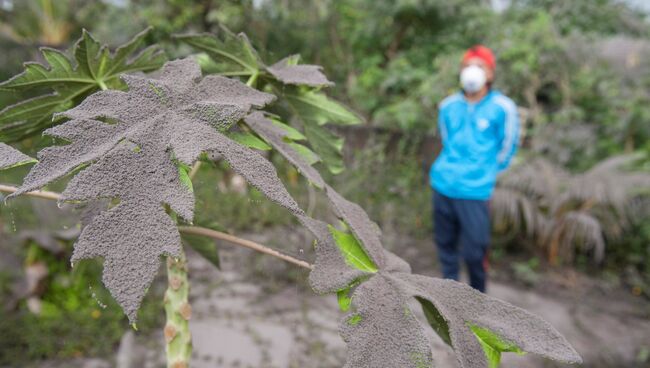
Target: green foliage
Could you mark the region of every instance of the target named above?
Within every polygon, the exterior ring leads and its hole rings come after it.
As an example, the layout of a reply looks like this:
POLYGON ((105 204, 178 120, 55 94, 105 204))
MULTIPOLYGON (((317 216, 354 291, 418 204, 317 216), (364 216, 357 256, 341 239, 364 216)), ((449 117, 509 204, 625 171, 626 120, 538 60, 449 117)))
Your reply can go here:
POLYGON ((176 35, 175 38, 208 55, 212 61, 203 61, 201 65, 206 73, 214 73, 222 75, 248 77, 248 84, 256 85, 261 89, 268 88, 281 97, 277 112, 288 122, 299 121, 306 137, 316 155, 312 155, 306 148, 297 147, 299 151, 311 164, 321 160, 332 173, 339 173, 345 169, 341 155, 343 140, 321 126, 325 124, 351 125, 360 123, 360 118, 339 103, 329 98, 319 88, 329 83, 316 66, 302 65, 298 64, 298 57, 289 57, 270 67, 266 66, 248 39, 244 34, 236 35, 223 27, 218 35, 203 34, 199 35, 176 35), (292 77, 298 76, 296 80, 287 80, 278 72, 279 68, 295 68, 295 71, 288 73, 292 77))
POLYGON ((242 76, 246 76, 257 75, 263 72, 264 65, 256 51, 251 44, 247 37, 243 34, 236 35, 223 27, 220 33, 222 38, 216 37, 208 34, 200 35, 176 35, 175 38, 197 49, 207 53, 215 63, 211 65, 211 72, 217 72, 223 75, 242 76))
POLYGON ((38 133, 52 124, 52 114, 73 107, 89 95, 101 89, 125 89, 126 85, 117 77, 124 73, 143 72, 155 70, 161 67, 166 58, 158 46, 151 46, 136 54, 151 29, 147 29, 136 36, 130 41, 117 49, 114 53, 94 39, 88 32, 84 31, 82 37, 76 42, 72 51, 73 59, 61 51, 49 48, 42 48, 41 52, 48 66, 37 63, 25 63, 25 71, 0 85, 0 92, 25 95, 35 93, 35 97, 0 110, 0 140, 5 141, 14 141, 38 133))
POLYGON ((416 297, 416 299, 420 304, 424 313, 426 319, 429 324, 436 333, 446 344, 451 346, 451 339, 449 331, 449 326, 444 318, 433 304, 428 300, 420 297, 416 297))
MULTIPOLYGON (((97 261, 86 261, 78 264, 70 271, 68 255, 61 257, 57 257, 41 250, 31 255, 32 262, 45 262, 49 275, 44 285, 44 293, 40 298, 42 307, 40 314, 32 314, 22 301, 16 311, 9 311, 4 308, 0 309, 0 328, 3 332, 0 336, 0 365, 15 366, 23 366, 29 361, 44 359, 62 359, 83 356, 107 356, 113 354, 114 347, 128 327, 123 313, 107 291, 101 284, 101 264, 97 261), (96 336, 102 336, 103 343, 97 343, 96 336)), ((143 333, 150 333, 161 324, 160 301, 162 294, 157 284, 145 301, 140 316, 139 330, 143 333)))
POLYGON ((512 343, 506 341, 490 330, 476 325, 470 325, 469 327, 475 335, 482 347, 488 360, 489 368, 498 368, 501 360, 501 354, 504 352, 513 352, 522 355, 526 353, 519 348, 519 347, 512 343))
POLYGON ((350 309, 352 301, 351 293, 353 285, 348 287, 337 292, 337 298, 340 310, 344 312, 348 311, 350 309))
POLYGON ((376 266, 368 256, 361 246, 359 242, 353 234, 347 232, 341 231, 330 225, 328 227, 333 236, 347 263, 351 266, 363 271, 373 273, 377 272, 378 270, 376 266))

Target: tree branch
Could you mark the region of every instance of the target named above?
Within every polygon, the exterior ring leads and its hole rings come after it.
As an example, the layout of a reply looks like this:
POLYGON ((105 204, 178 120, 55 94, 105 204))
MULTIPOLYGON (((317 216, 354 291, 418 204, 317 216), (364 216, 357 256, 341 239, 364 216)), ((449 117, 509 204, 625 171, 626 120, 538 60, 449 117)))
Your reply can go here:
MULTIPOLYGON (((314 268, 310 263, 282 253, 276 250, 255 242, 237 237, 233 235, 206 228, 194 226, 178 226, 179 232, 189 234, 202 236, 220 240, 224 240, 233 244, 254 250, 258 252, 272 256, 301 267, 308 269, 314 268)), ((55 192, 43 191, 33 191, 22 194, 23 195, 52 200, 60 200, 61 194, 55 192)), ((13 193, 17 191, 17 187, 0 184, 0 192, 13 193)))

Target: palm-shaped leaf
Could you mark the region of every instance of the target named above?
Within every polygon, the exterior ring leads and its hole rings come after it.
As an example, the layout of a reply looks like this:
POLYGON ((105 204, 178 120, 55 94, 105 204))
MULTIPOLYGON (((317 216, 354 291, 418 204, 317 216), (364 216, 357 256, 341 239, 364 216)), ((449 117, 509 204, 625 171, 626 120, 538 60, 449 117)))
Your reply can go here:
POLYGON ((457 360, 462 368, 493 366, 495 351, 531 352, 555 360, 568 363, 578 363, 582 361, 580 357, 570 345, 549 323, 534 315, 519 308, 481 293, 464 284, 455 281, 438 279, 404 273, 392 273, 388 277, 396 288, 406 296, 416 297, 429 301, 444 319, 443 327, 457 355, 457 360))
POLYGON ((167 62, 156 79, 125 75, 121 76, 130 89, 126 92, 110 90, 97 92, 72 109, 57 115, 57 119, 64 118, 73 119, 46 131, 50 135, 70 141, 68 145, 46 148, 38 154, 41 160, 30 172, 16 194, 35 189, 63 176, 81 165, 91 164, 70 181, 62 196, 63 201, 91 202, 103 198, 119 198, 119 204, 97 215, 84 229, 74 249, 73 261, 100 256, 105 258, 103 281, 131 320, 135 320, 139 304, 158 267, 160 254, 178 256, 180 249, 180 238, 174 222, 165 212, 164 204, 188 222, 192 222, 194 205, 193 193, 181 180, 175 160, 191 165, 203 151, 220 150, 235 143, 220 133, 246 115, 252 107, 260 107, 273 100, 273 96, 254 90, 235 80, 217 76, 202 78, 198 64, 189 59, 167 62), (109 119, 109 124, 96 119, 109 119))
POLYGON ((111 54, 107 47, 103 46, 84 30, 82 36, 73 47, 72 58, 60 51, 49 48, 42 48, 41 52, 48 66, 37 63, 26 63, 24 72, 0 84, 0 90, 21 94, 30 93, 37 96, 0 110, 0 138, 5 141, 16 140, 28 135, 37 133, 52 124, 52 114, 69 109, 97 90, 104 89, 123 89, 127 86, 118 78, 119 74, 152 71, 161 67, 166 58, 158 46, 151 46, 137 53, 151 29, 146 29, 111 54))
POLYGON ((0 143, 0 170, 7 169, 14 167, 19 166, 30 163, 36 162, 36 160, 5 144, 0 143))

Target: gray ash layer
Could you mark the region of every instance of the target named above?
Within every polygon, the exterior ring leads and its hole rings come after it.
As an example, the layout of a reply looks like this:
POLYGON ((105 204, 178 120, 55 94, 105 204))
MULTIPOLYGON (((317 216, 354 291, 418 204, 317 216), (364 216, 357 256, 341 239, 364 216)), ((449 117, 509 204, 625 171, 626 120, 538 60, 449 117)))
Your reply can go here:
POLYGON ((73 260, 94 257, 105 257, 103 281, 133 323, 136 319, 138 306, 157 270, 161 254, 178 256, 180 248, 180 238, 175 225, 164 209, 165 204, 187 221, 192 222, 194 207, 193 193, 181 183, 174 159, 191 165, 201 152, 215 149, 226 138, 219 133, 238 121, 254 107, 260 107, 273 100, 274 96, 253 89, 237 81, 215 76, 201 79, 200 67, 191 58, 166 63, 156 78, 127 75, 121 77, 130 89, 126 92, 109 90, 97 92, 72 109, 57 115, 57 119, 65 118, 72 119, 48 130, 46 134, 67 140, 70 144, 47 148, 39 152, 40 162, 30 171, 16 195, 39 188, 85 165, 90 164, 72 179, 63 194, 63 200, 92 202, 99 199, 119 199, 119 205, 94 216, 85 227, 74 249, 73 260))
MULTIPOLYGON (((272 201, 287 209, 306 227, 310 230, 316 239, 318 244, 316 248, 316 264, 310 275, 310 282, 315 291, 321 293, 334 292, 344 288, 351 282, 367 274, 361 271, 348 267, 325 223, 308 217, 288 192, 278 177, 275 167, 266 159, 256 152, 229 139, 216 132, 212 141, 216 143, 214 150, 228 162, 233 170, 244 177, 252 186, 256 188, 272 201)), ((271 123, 267 119, 264 123, 271 123)))
POLYGON ((25 163, 32 162, 33 160, 32 158, 9 146, 5 144, 0 142, 0 170, 9 168, 18 165, 25 163))
POLYGON ((294 166, 309 181, 319 188, 324 188, 325 183, 318 171, 308 164, 300 154, 292 147, 283 140, 287 137, 287 132, 276 126, 260 112, 255 112, 245 118, 246 124, 255 132, 259 135, 273 147, 294 166))
MULTIPOLYGON (((367 214, 360 206, 345 199, 332 188, 326 184, 319 173, 310 165, 304 159, 296 150, 285 142, 286 132, 276 126, 260 112, 255 112, 247 117, 245 121, 252 129, 268 142, 291 163, 311 182, 325 190, 328 198, 340 217, 348 224, 366 252, 378 267, 382 267, 385 263, 384 256, 384 250, 380 242, 378 228, 369 218, 367 214)), ((316 281, 316 277, 311 278, 316 281)))
POLYGON ((487 367, 487 361, 482 348, 473 332, 469 328, 470 324, 491 330, 503 339, 518 346, 524 351, 537 354, 555 360, 568 363, 581 363, 582 359, 561 334, 554 329, 550 324, 539 317, 515 306, 488 296, 473 289, 467 285, 455 281, 439 279, 404 273, 390 273, 386 278, 405 295, 423 298, 430 301, 444 318, 449 327, 452 344, 461 367, 466 368, 487 367))
POLYGON ((317 65, 311 65, 307 64, 295 65, 290 65, 291 56, 283 59, 271 66, 266 68, 268 72, 272 74, 276 79, 285 84, 298 85, 303 85, 315 87, 326 86, 331 86, 335 84, 328 80, 326 76, 322 73, 322 67, 317 65))
POLYGON ((433 368, 433 361, 430 344, 418 321, 410 310, 404 297, 381 275, 376 275, 369 280, 361 284, 355 291, 352 301, 354 312, 347 316, 340 324, 340 332, 344 340, 348 345, 348 354, 345 368, 409 367, 418 368, 433 368))

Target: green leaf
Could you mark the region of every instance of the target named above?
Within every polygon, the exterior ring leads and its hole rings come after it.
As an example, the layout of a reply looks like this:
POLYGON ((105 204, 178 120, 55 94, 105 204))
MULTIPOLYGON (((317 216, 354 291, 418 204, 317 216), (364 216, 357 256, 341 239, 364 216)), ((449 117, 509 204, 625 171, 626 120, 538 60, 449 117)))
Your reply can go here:
POLYGON ((337 298, 340 310, 344 312, 349 310, 349 309, 351 305, 351 294, 350 296, 351 287, 344 289, 337 292, 337 298))
POLYGON ((207 54, 213 59, 214 63, 210 65, 212 72, 216 71, 220 74, 225 75, 233 75, 246 76, 260 73, 263 64, 258 55, 245 34, 241 33, 237 35, 222 27, 220 31, 219 36, 206 33, 200 34, 173 35, 175 38, 207 54))
POLYGON ((283 130, 286 134, 284 137, 284 139, 288 145, 292 147, 296 152, 302 156, 309 165, 313 165, 317 162, 322 161, 320 157, 310 149, 302 144, 293 141, 302 141, 307 139, 301 132, 294 128, 276 119, 270 119, 273 124, 274 125, 283 130))
POLYGON ((80 39, 75 43, 71 55, 49 48, 40 48, 46 65, 33 62, 26 63, 24 72, 0 84, 0 90, 22 96, 30 95, 34 97, 4 108, 0 113, 0 138, 4 141, 16 141, 26 136, 38 133, 53 124, 52 117, 54 113, 64 111, 75 106, 89 95, 101 89, 125 89, 126 85, 118 78, 122 73, 144 72, 159 69, 167 59, 159 46, 151 46, 136 54, 150 30, 146 29, 111 54, 107 47, 103 46, 84 30, 80 39))
POLYGON ((338 247, 341 251, 347 264, 358 269, 367 272, 374 273, 378 272, 378 268, 365 252, 356 238, 353 234, 341 231, 330 225, 328 225, 329 230, 333 237, 338 247))
POLYGON ((292 147, 298 154, 302 156, 309 165, 313 165, 317 162, 321 161, 320 157, 310 149, 307 147, 301 144, 293 142, 291 142, 287 144, 292 147))
POLYGON ((295 112, 306 123, 321 125, 328 123, 343 125, 355 125, 361 123, 359 116, 349 110, 344 106, 338 102, 331 99, 321 92, 314 90, 301 88, 303 89, 294 89, 294 92, 285 93, 284 96, 295 112))
POLYGON ((329 123, 344 125, 353 125, 361 122, 358 116, 339 103, 328 98, 324 93, 313 90, 296 88, 291 92, 283 94, 292 112, 302 121, 305 134, 313 150, 332 173, 337 174, 345 169, 342 156, 343 139, 327 130, 323 125, 329 123))
POLYGON ((227 132, 226 136, 235 141, 241 144, 251 148, 262 150, 270 150, 273 148, 264 141, 255 135, 249 132, 227 132))
POLYGON ((347 323, 352 326, 354 326, 358 324, 362 319, 361 315, 357 314, 355 314, 347 320, 347 323))
POLYGON ((490 330, 473 324, 468 325, 481 345, 483 349, 489 364, 489 368, 498 368, 501 358, 501 352, 513 352, 523 356, 526 353, 516 345, 502 339, 496 334, 490 330))
POLYGON ((273 123, 276 126, 280 128, 286 133, 285 137, 293 141, 306 140, 306 137, 296 129, 276 119, 270 119, 273 123))
POLYGON ((419 297, 415 297, 417 301, 421 304, 424 314, 429 324, 432 328, 441 338, 445 343, 451 346, 451 339, 449 331, 449 327, 446 320, 442 316, 436 307, 429 300, 419 297))
POLYGON ((180 182, 189 190, 193 193, 194 191, 192 181, 189 175, 191 168, 187 165, 177 162, 178 171, 179 177, 180 182))
POLYGON ((219 269, 221 268, 220 259, 216 242, 212 239, 205 237, 191 234, 181 233, 182 238, 185 243, 192 247, 193 251, 194 250, 219 269))
POLYGON ((344 289, 337 291, 337 298, 340 310, 344 312, 348 311, 350 309, 352 302, 352 289, 358 285, 362 281, 358 280, 353 282, 344 289))
POLYGON ((306 136, 311 146, 316 153, 327 167, 333 174, 337 174, 343 171, 345 167, 343 161, 341 154, 343 145, 343 139, 333 134, 324 127, 316 125, 306 125, 304 127, 306 136))

